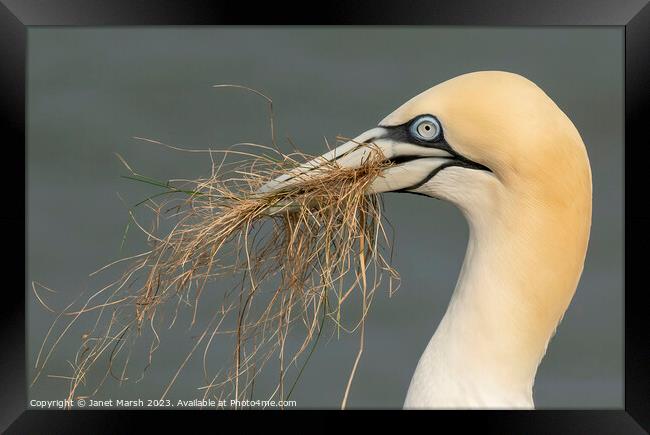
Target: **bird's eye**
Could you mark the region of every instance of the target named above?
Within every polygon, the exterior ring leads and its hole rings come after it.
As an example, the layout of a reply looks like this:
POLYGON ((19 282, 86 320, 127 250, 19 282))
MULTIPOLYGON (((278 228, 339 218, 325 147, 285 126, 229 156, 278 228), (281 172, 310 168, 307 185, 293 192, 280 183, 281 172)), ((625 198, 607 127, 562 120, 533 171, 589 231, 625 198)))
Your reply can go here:
POLYGON ((411 133, 417 138, 423 140, 429 141, 435 139, 440 133, 441 129, 439 124, 437 120, 430 116, 426 116, 421 118, 414 122, 411 128, 411 133))

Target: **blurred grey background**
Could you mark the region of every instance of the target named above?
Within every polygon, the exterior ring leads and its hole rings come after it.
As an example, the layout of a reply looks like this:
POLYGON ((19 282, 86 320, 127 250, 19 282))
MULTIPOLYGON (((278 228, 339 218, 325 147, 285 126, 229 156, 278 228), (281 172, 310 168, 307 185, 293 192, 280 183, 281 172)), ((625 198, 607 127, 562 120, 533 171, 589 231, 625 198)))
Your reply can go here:
MULTIPOLYGON (((96 289, 99 284, 87 275, 108 262, 144 248, 144 239, 132 230, 120 252, 129 206, 157 190, 119 178, 126 173, 112 153, 121 153, 138 172, 161 179, 205 176, 211 167, 205 156, 177 153, 131 139, 137 135, 188 148, 223 148, 237 142, 269 142, 267 108, 259 96, 231 89, 211 89, 212 84, 237 83, 259 89, 274 99, 277 134, 282 148, 289 151, 288 137, 310 154, 325 151, 324 136, 333 142, 337 133, 351 137, 369 128, 409 98, 444 80, 469 71, 495 69, 516 72, 536 82, 572 119, 586 143, 592 166, 594 190, 593 228, 585 269, 576 294, 539 369, 534 392, 537 408, 623 407, 623 32, 621 28, 462 28, 458 27, 272 28, 248 27, 214 28, 29 28, 28 75, 28 281, 36 280, 60 292, 46 299, 60 309, 83 290, 96 289)), ((366 348, 351 391, 350 407, 401 407, 416 363, 447 307, 464 255, 469 230, 461 214, 449 204, 412 195, 386 194, 387 215, 395 228, 395 265, 402 275, 402 287, 391 299, 384 291, 377 293, 367 327, 366 348)), ((339 407, 356 352, 358 337, 344 335, 319 345, 292 396, 301 407, 339 407)), ((198 333, 184 326, 169 334, 142 382, 121 385, 110 378, 96 398, 158 398, 198 333)), ((28 359, 33 376, 34 357, 54 317, 36 302, 28 285, 28 359)), ((64 398, 69 388, 64 380, 44 377, 28 391, 31 399, 64 398)), ((191 399, 198 396, 200 364, 190 364, 184 378, 172 389, 171 398, 191 399)), ((59 351, 52 356, 49 372, 64 371, 78 344, 82 329, 62 341, 59 351)))

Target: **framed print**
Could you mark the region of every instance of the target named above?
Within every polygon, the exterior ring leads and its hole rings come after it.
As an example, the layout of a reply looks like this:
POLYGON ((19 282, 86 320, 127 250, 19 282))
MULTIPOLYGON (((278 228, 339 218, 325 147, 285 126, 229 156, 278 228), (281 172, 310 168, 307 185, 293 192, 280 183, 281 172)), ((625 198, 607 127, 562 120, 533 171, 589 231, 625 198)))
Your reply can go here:
POLYGON ((647 47, 650 10, 645 1, 611 2, 430 2, 321 5, 315 14, 215 2, 2 1, 3 115, 7 132, 5 233, 8 237, 2 324, 2 428, 11 433, 67 433, 91 426, 94 432, 115 432, 147 423, 143 416, 166 419, 169 411, 192 412, 192 418, 210 418, 210 411, 242 419, 250 412, 284 420, 290 410, 325 410, 346 416, 352 411, 392 410, 397 418, 421 418, 499 433, 645 433, 650 426, 648 331, 645 320, 644 248, 648 241, 644 170, 650 55, 647 47), (25 182, 22 202, 13 193, 16 180, 25 182))

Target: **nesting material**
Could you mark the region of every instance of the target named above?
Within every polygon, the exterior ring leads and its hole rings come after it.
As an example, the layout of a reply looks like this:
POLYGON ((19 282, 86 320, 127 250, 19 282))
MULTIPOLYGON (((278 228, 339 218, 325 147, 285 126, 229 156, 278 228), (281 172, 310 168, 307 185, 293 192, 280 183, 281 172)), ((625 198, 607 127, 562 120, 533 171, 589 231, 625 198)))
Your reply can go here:
POLYGON ((176 327, 180 311, 187 310, 190 329, 202 323, 208 326, 192 333, 194 344, 190 353, 178 360, 179 366, 160 393, 165 398, 192 357, 203 358, 205 384, 197 386, 203 398, 253 398, 255 378, 271 360, 278 371, 276 388, 262 399, 288 399, 327 322, 334 326, 333 330, 360 333, 360 345, 356 360, 351 359, 351 377, 342 385, 343 407, 363 348, 364 323, 375 289, 383 283, 392 293, 398 278, 387 258, 388 237, 382 222, 382 203, 378 195, 367 193, 369 184, 390 165, 372 144, 363 144, 371 149, 365 162, 357 169, 346 169, 325 160, 309 177, 297 177, 291 185, 273 192, 259 193, 261 186, 314 157, 300 153, 282 154, 272 148, 258 146, 250 152, 226 151, 220 164, 215 163, 216 152, 208 152, 213 161, 210 178, 160 183, 131 171, 130 178, 162 187, 163 191, 140 204, 153 211, 155 225, 150 230, 130 212, 135 225, 146 233, 151 248, 142 254, 108 265, 113 268, 130 263, 121 278, 96 292, 79 309, 68 308, 58 316, 44 343, 35 365, 39 376, 60 339, 80 316, 98 315, 92 330, 83 332, 81 348, 71 363, 72 375, 61 376, 69 382, 69 399, 93 396, 107 379, 113 378, 121 382, 141 379, 128 371, 132 348, 148 336, 147 367, 155 362, 153 356, 160 343, 159 329, 176 327), (232 358, 228 369, 207 363, 216 336, 231 336, 232 358), (199 308, 206 295, 218 293, 222 302, 213 308, 214 317, 201 323, 199 308), (360 314, 350 323, 341 307, 350 299, 359 300, 360 314), (221 288, 220 281, 237 276, 240 284, 233 288, 221 288), (100 370, 89 385, 91 369, 100 370), (236 155, 239 161, 223 163, 236 155))

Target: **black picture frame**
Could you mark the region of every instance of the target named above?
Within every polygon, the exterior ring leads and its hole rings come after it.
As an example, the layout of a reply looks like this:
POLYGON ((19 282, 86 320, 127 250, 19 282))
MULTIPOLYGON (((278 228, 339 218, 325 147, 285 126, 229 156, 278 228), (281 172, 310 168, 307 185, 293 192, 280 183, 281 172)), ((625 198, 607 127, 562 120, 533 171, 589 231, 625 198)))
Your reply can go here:
MULTIPOLYGON (((495 433, 565 433, 596 434, 646 433, 650 428, 650 336, 645 314, 647 308, 644 251, 650 240, 650 212, 646 211, 648 184, 646 174, 650 143, 645 112, 650 94, 650 8, 646 0, 548 0, 535 3, 518 0, 496 1, 418 1, 404 2, 377 0, 372 2, 334 1, 321 4, 289 4, 282 6, 272 1, 253 5, 243 2, 206 1, 134 0, 114 1, 92 0, 0 0, 0 74, 4 177, 12 186, 4 196, 13 203, 0 216, 0 221, 11 229, 13 240, 5 240, 7 254, 0 307, 0 404, 0 429, 8 428, 8 433, 75 433, 79 431, 95 433, 134 431, 152 418, 152 412, 132 411, 46 411, 26 410, 27 399, 25 325, 26 256, 26 218, 25 197, 20 198, 14 185, 23 180, 26 193, 26 73, 27 29, 34 26, 217 25, 248 24, 307 24, 536 26, 621 26, 625 30, 625 409, 603 410, 585 410, 470 412, 448 411, 400 413, 400 417, 418 418, 460 430, 469 427, 495 433), (19 210, 22 203, 24 215, 10 210, 19 210)), ((170 417, 166 411, 155 411, 155 419, 164 424, 176 420, 196 422, 215 414, 190 411, 192 416, 170 417)), ((266 412, 264 418, 277 418, 278 413, 266 412)), ((236 418, 248 418, 249 413, 239 413, 236 418)), ((344 412, 344 419, 358 412, 344 412)))

